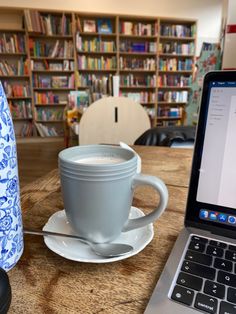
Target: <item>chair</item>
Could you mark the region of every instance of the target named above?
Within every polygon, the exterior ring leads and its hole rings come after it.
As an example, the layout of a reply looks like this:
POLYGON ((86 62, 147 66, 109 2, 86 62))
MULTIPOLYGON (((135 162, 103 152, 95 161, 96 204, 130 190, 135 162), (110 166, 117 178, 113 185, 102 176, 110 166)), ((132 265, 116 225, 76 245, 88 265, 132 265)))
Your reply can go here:
POLYGON ((102 143, 107 144, 118 144, 121 140, 127 144, 133 144, 136 139, 151 126, 150 120, 148 115, 144 108, 141 105, 126 97, 106 97, 108 98, 103 98, 91 104, 81 117, 79 128, 79 145, 98 144, 102 143))
POLYGON ((193 147, 194 142, 195 138, 195 134, 196 128, 193 126, 172 126, 168 127, 158 127, 152 128, 146 131, 138 138, 136 140, 134 143, 135 145, 156 146, 179 147, 193 147))

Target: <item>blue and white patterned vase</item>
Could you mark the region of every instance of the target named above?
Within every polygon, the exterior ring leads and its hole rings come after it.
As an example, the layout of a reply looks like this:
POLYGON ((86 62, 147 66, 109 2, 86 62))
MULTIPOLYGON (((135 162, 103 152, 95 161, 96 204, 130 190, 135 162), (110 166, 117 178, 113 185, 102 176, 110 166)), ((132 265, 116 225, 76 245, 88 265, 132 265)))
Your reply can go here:
POLYGON ((8 271, 17 263, 23 252, 23 230, 20 200, 20 194, 18 174, 17 155, 15 136, 13 124, 11 115, 5 94, 1 82, 0 83, 0 267, 8 271))

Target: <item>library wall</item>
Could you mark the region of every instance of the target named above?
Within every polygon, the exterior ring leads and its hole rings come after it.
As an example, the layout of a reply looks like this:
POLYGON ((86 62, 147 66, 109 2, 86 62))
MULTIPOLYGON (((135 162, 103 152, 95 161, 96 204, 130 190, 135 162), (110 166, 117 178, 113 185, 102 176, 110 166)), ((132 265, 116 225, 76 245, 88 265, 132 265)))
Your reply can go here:
MULTIPOLYGON (((94 12, 121 14, 128 14, 154 16, 159 16, 186 19, 198 19, 197 44, 196 54, 199 55, 202 43, 203 42, 218 42, 221 27, 222 5, 222 0, 206 0, 202 1, 196 0, 179 0, 174 1, 152 0, 141 1, 133 0, 128 0, 112 1, 106 0, 94 1, 82 0, 78 1, 70 0, 65 1, 61 0, 54 1, 40 0, 31 1, 27 0, 11 0, 7 5, 9 7, 17 7, 66 10, 71 11, 94 12)), ((6 6, 6 0, 0 0, 0 6, 6 6)))

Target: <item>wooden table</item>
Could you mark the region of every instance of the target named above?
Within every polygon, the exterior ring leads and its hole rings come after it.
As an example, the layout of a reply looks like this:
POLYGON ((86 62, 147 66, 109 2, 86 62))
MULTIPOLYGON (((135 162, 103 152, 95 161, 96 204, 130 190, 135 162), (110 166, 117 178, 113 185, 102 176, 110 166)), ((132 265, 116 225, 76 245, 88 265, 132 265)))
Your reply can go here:
MULTIPOLYGON (((27 235, 24 242, 25 247, 23 255, 18 263, 9 273, 13 296, 11 307, 9 313, 63 313, 71 314, 76 313, 108 313, 117 314, 143 313, 177 236, 183 225, 184 214, 192 155, 192 149, 174 149, 169 148, 136 146, 135 150, 139 153, 142 159, 142 172, 160 177, 167 184, 170 196, 167 209, 158 221, 154 223, 154 237, 150 244, 140 253, 130 258, 114 263, 100 264, 80 263, 65 259, 49 250, 45 245, 42 237, 27 235)), ((21 194, 24 227, 42 228, 52 214, 57 211, 63 209, 58 171, 55 169, 47 175, 22 189, 21 194)), ((157 196, 150 187, 143 187, 136 192, 133 204, 146 212, 156 204, 157 196)))

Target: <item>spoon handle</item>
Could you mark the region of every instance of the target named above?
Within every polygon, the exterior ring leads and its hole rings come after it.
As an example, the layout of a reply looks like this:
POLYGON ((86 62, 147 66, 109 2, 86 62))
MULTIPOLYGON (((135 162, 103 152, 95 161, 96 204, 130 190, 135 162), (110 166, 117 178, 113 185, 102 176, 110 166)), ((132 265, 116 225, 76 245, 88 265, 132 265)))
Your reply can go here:
POLYGON ((85 238, 75 235, 67 234, 55 232, 42 230, 30 229, 24 228, 23 232, 25 233, 23 234, 30 234, 44 236, 53 236, 66 237, 70 238, 77 239, 87 244, 88 244, 89 240, 88 242, 85 238))

